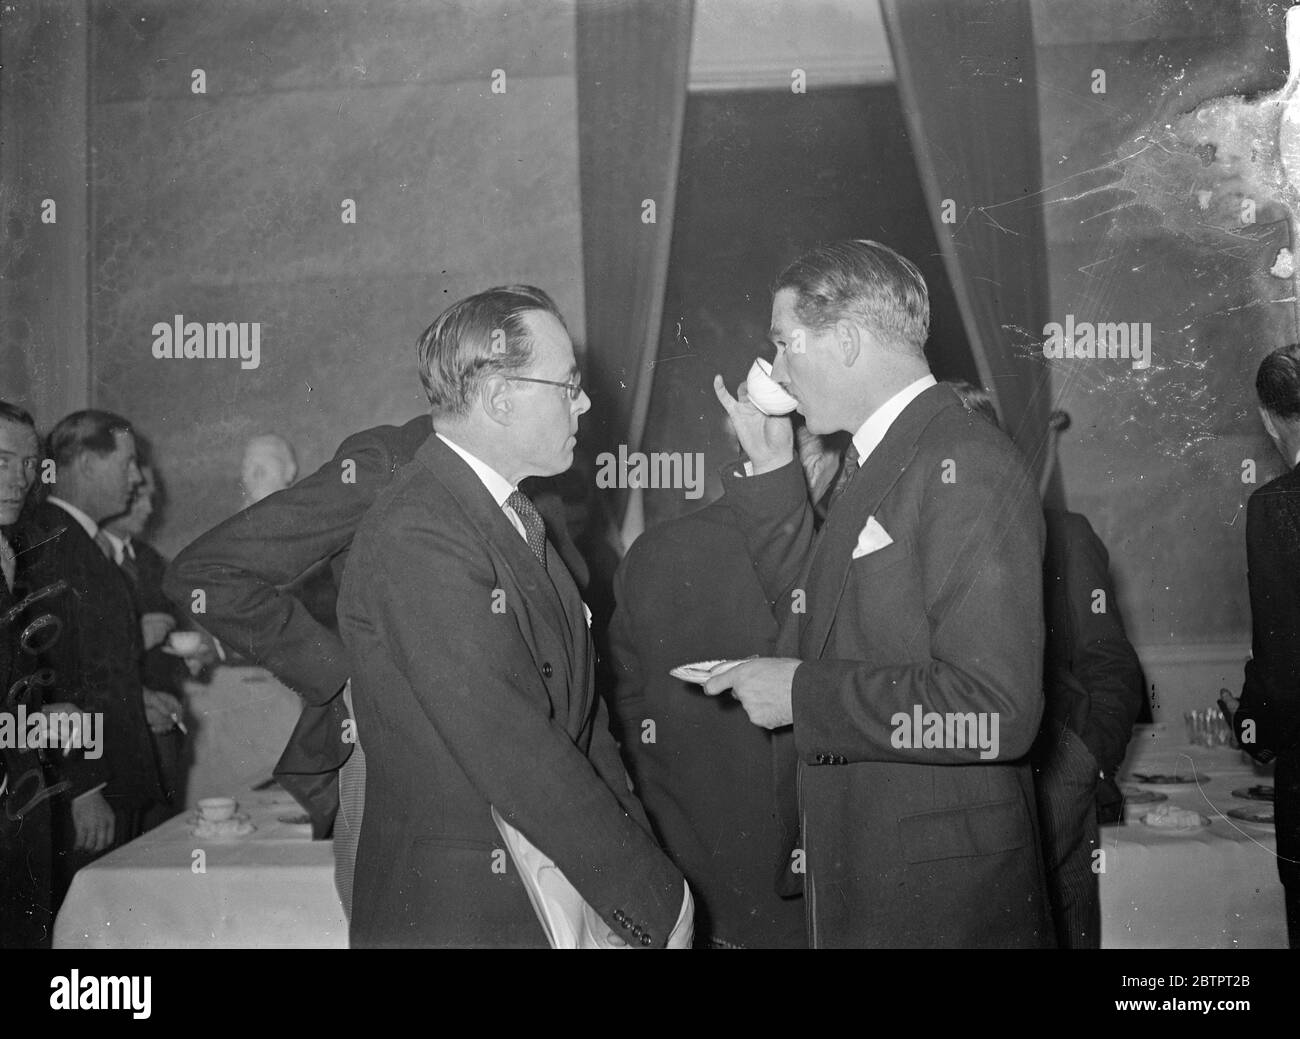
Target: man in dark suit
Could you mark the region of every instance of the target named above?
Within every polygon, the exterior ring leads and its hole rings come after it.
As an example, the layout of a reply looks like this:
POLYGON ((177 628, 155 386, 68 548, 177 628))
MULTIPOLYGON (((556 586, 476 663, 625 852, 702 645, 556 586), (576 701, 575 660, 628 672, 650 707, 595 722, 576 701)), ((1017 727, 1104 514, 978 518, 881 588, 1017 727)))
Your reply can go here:
POLYGON ((750 460, 752 475, 726 474, 726 498, 744 530, 765 589, 784 622, 781 643, 791 657, 744 662, 705 684, 711 694, 732 690, 754 723, 770 729, 794 724, 812 947, 1042 947, 1054 944, 1044 885, 1028 755, 1043 711, 1042 518, 1035 487, 1013 445, 930 376, 923 352, 929 317, 927 287, 913 264, 878 243, 855 241, 823 245, 800 258, 778 278, 770 334, 778 350, 772 376, 796 399, 813 433, 853 433, 825 524, 817 541, 787 419, 767 417, 714 382, 750 460))
MULTIPOLYGON (((724 500, 648 530, 632 545, 615 578, 616 607, 610 634, 617 684, 611 703, 612 726, 638 794, 665 849, 686 876, 696 900, 696 946, 718 948, 807 948, 805 911, 798 878, 783 870, 782 898, 772 864, 782 858, 786 847, 777 797, 794 795, 780 786, 781 743, 790 739, 789 729, 772 732, 752 725, 736 701, 701 696, 699 689, 671 676, 668 671, 684 663, 713 658, 741 658, 771 653, 779 629, 748 555, 744 537, 724 500)), ((811 500, 818 501, 835 477, 837 456, 820 450, 818 438, 808 435, 801 444, 811 500)))
POLYGON ((1059 944, 1064 948, 1099 948, 1101 939, 1099 879, 1093 853, 1099 845, 1098 822, 1115 822, 1122 816, 1122 796, 1115 781, 1144 700, 1145 680, 1140 662, 1126 635, 1110 575, 1108 553, 1084 515, 1045 508, 1047 538, 1044 574, 1046 630, 1045 681, 1046 711, 1034 753, 1041 825, 1043 830, 1049 891, 1059 944))
POLYGON ((186 763, 184 723, 184 684, 190 673, 185 663, 163 650, 168 636, 179 624, 178 610, 162 592, 162 579, 167 565, 164 557, 143 538, 153 513, 157 484, 152 466, 138 459, 141 478, 126 512, 105 522, 103 528, 113 550, 114 560, 128 578, 141 628, 144 653, 140 661, 146 719, 150 727, 166 800, 145 816, 144 829, 149 829, 183 810, 186 763))
MULTIPOLYGON (((28 566, 36 550, 27 545, 15 526, 34 480, 40 459, 39 440, 30 414, 0 400, 0 696, 0 712, 17 722, 20 705, 30 714, 41 709, 44 687, 37 683, 39 634, 23 643, 21 634, 43 615, 42 598, 27 580, 28 566)), ((48 948, 52 923, 50 798, 56 793, 44 777, 38 749, 17 746, 7 739, 0 747, 0 948, 48 948)))
POLYGON ((1261 762, 1274 761, 1275 818, 1279 874, 1284 888, 1288 937, 1291 948, 1300 948, 1300 578, 1300 418, 1300 346, 1292 345, 1269 353, 1257 372, 1256 387, 1263 424, 1288 468, 1284 474, 1256 490, 1248 500, 1246 534, 1252 625, 1252 658, 1247 664, 1239 706, 1226 697, 1230 708, 1237 707, 1231 720, 1242 746, 1261 762))
POLYGON ((527 286, 510 286, 470 296, 445 311, 420 338, 419 365, 436 431, 371 509, 358 530, 339 596, 340 629, 351 658, 357 721, 368 751, 367 787, 350 932, 353 945, 534 946, 547 944, 517 865, 506 866, 504 848, 516 834, 555 865, 587 905, 602 939, 661 948, 690 924, 690 897, 681 875, 658 847, 628 782, 594 686, 592 648, 580 595, 532 503, 516 488, 521 478, 556 474, 571 465, 578 420, 591 404, 581 390, 570 338, 550 297, 527 286))
MULTIPOLYGON (((301 716, 274 770, 278 780, 308 811, 317 840, 333 835, 337 886, 345 912, 350 914, 353 873, 365 787, 364 751, 343 693, 351 670, 346 651, 338 635, 335 602, 357 523, 433 431, 429 415, 421 415, 399 426, 379 426, 349 436, 315 474, 261 500, 200 536, 174 559, 164 576, 164 590, 170 599, 189 611, 196 591, 203 592, 203 612, 194 618, 223 643, 266 669, 304 700, 301 716), (313 610, 299 591, 307 582, 320 592, 313 610)), ((586 569, 560 521, 548 516, 548 529, 571 570, 584 581, 586 569)))
POLYGON ((43 548, 33 568, 33 583, 38 586, 65 580, 68 592, 51 601, 50 612, 62 623, 58 638, 44 656, 55 671, 59 698, 76 704, 79 710, 103 715, 103 756, 93 760, 86 754, 59 757, 55 768, 72 786, 56 804, 56 902, 60 900, 76 870, 111 848, 139 835, 146 811, 164 799, 143 702, 140 669, 142 642, 130 586, 112 558, 111 544, 99 528, 100 521, 124 511, 139 480, 133 431, 127 420, 106 411, 76 411, 59 422, 47 437, 46 455, 55 465, 55 480, 49 500, 30 508, 25 518, 32 542, 43 548))

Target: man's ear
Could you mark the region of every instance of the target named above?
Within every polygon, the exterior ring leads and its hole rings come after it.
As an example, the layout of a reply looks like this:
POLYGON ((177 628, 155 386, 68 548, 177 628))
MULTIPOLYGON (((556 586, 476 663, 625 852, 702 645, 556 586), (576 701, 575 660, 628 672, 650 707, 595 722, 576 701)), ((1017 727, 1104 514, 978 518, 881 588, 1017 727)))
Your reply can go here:
POLYGON ((853 322, 841 318, 835 323, 836 349, 845 367, 851 367, 855 364, 862 352, 864 345, 861 329, 853 322))
POLYGON ((479 392, 479 402, 485 414, 493 421, 503 425, 512 424, 514 416, 514 404, 509 382, 502 374, 494 373, 483 380, 479 392))

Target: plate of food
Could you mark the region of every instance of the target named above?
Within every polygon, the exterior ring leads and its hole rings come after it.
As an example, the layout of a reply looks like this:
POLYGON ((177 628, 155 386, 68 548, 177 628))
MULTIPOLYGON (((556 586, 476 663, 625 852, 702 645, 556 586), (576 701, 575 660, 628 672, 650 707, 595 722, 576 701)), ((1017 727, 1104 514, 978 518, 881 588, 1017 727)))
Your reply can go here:
POLYGON ((1260 803, 1232 808, 1225 813, 1230 818, 1254 824, 1271 826, 1275 826, 1274 808, 1273 804, 1264 804, 1260 803))
POLYGON ((1146 805, 1158 803, 1168 799, 1168 795, 1160 792, 1127 786, 1121 789, 1126 806, 1146 805))
POLYGON ((722 673, 746 661, 740 659, 719 659, 702 661, 681 665, 670 670, 671 676, 685 682, 702 685, 710 678, 722 673))
POLYGON ((1232 790, 1232 796, 1247 800, 1266 802, 1270 804, 1274 803, 1274 786, 1260 784, 1249 787, 1232 790))
POLYGON ((1211 778, 1205 775, 1189 776, 1171 773, 1134 773, 1128 778, 1132 781, 1147 786, 1180 788, 1206 782, 1211 778))
POLYGON ((1196 811, 1167 804, 1162 804, 1146 813, 1142 818, 1142 822, 1148 827, 1172 834, 1197 832, 1209 825, 1210 819, 1196 811))

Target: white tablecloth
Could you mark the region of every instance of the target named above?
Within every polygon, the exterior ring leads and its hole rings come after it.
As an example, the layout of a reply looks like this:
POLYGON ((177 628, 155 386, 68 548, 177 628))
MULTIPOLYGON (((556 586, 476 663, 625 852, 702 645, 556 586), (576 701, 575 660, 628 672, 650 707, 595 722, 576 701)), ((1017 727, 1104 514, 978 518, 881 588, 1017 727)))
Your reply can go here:
POLYGON ((1183 725, 1137 726, 1121 776, 1135 772, 1199 776, 1198 784, 1179 789, 1159 788, 1177 806, 1196 810, 1212 820, 1202 831, 1183 833, 1162 831, 1144 825, 1135 814, 1126 825, 1102 827, 1101 836, 1105 870, 1100 876, 1103 948, 1283 948, 1287 946, 1282 885, 1278 879, 1274 827, 1227 818, 1224 812, 1257 803, 1232 797, 1232 790, 1272 783, 1271 773, 1253 766, 1239 750, 1189 746, 1183 725))
POLYGON ((280 819, 303 814, 290 796, 278 787, 258 794, 245 783, 243 791, 233 793, 258 830, 243 839, 203 840, 190 834, 190 813, 179 816, 79 871, 55 922, 55 948, 268 948, 346 948, 348 928, 334 887, 332 842, 310 840, 310 826, 287 824, 280 819))

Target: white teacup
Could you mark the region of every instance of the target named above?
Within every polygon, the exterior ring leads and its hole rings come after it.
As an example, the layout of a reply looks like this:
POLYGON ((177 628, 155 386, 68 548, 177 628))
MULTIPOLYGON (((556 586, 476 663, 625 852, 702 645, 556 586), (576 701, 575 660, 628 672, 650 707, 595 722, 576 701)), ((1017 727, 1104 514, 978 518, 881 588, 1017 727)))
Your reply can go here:
POLYGON ((179 631, 172 631, 168 638, 168 646, 176 653, 183 656, 188 656, 196 653, 202 648, 202 636, 199 632, 179 631))
POLYGON ((234 815, 237 805, 236 799, 228 797, 211 797, 200 799, 197 803, 201 817, 207 822, 220 822, 228 820, 234 815))
POLYGON ((746 385, 749 400, 763 413, 770 416, 787 415, 797 407, 798 402, 771 378, 772 366, 763 358, 756 358, 747 376, 746 385))

